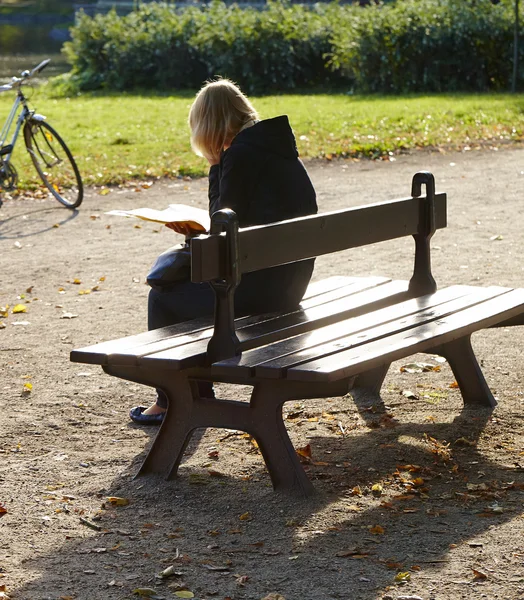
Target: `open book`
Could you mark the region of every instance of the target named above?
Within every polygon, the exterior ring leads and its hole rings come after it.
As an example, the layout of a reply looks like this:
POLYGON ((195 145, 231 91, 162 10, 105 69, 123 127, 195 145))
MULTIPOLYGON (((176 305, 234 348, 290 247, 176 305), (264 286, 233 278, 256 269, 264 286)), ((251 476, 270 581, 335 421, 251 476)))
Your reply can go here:
POLYGON ((187 224, 191 229, 199 231, 209 231, 210 227, 210 217, 206 210, 182 204, 170 204, 165 210, 159 210, 148 208, 141 208, 129 210, 114 210, 104 213, 110 215, 114 215, 137 218, 139 219, 161 223, 172 223, 187 224))

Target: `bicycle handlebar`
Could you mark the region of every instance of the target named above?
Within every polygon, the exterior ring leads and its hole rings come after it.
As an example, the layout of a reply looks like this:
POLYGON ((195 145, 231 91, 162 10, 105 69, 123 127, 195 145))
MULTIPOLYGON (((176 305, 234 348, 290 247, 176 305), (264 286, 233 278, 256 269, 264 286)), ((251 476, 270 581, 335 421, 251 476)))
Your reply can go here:
POLYGON ((46 59, 43 61, 35 67, 29 72, 27 76, 30 77, 43 70, 49 63, 51 59, 46 59))
POLYGON ((22 86, 25 81, 41 71, 51 62, 51 59, 45 59, 30 71, 28 70, 23 71, 20 78, 16 77, 12 78, 10 83, 5 85, 0 86, 0 92, 7 91, 13 89, 18 89, 22 86))

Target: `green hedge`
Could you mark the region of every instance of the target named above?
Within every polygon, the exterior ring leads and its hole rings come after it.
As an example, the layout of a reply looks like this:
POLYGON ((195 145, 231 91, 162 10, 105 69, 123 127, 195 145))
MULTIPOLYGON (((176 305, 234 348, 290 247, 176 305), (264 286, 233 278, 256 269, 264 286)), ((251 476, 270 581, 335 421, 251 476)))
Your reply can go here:
POLYGON ((73 70, 62 81, 67 91, 152 89, 157 91, 198 88, 208 78, 220 75, 234 79, 249 93, 341 85, 352 91, 399 93, 404 92, 509 89, 512 70, 513 36, 513 0, 504 0, 497 6, 486 0, 402 0, 389 4, 378 4, 363 8, 353 4, 319 3, 309 6, 271 1, 264 10, 227 5, 216 0, 208 5, 179 8, 172 5, 154 3, 144 4, 126 16, 119 16, 114 12, 93 17, 81 14, 64 49, 73 70))
POLYGON ((114 11, 93 17, 81 14, 72 32, 72 40, 64 45, 64 50, 72 68, 70 83, 82 90, 106 89, 125 90, 136 88, 168 89, 177 88, 197 88, 208 78, 218 75, 227 76, 240 83, 248 92, 259 92, 325 84, 340 79, 340 75, 326 67, 324 55, 331 51, 330 39, 333 32, 325 10, 310 10, 299 5, 286 6, 279 2, 269 3, 267 10, 244 9, 216 1, 206 6, 177 9, 167 5, 154 3, 143 5, 136 11, 120 18, 114 11))
MULTIPOLYGON (((496 6, 488 0, 400 0, 394 5, 383 6, 377 5, 364 10, 347 26, 338 27, 332 41, 335 48, 332 59, 334 68, 340 69, 359 91, 372 92, 450 91, 463 90, 483 91, 509 89, 513 65, 514 0, 504 0, 496 6)), ((524 46, 520 53, 523 66, 524 46)))

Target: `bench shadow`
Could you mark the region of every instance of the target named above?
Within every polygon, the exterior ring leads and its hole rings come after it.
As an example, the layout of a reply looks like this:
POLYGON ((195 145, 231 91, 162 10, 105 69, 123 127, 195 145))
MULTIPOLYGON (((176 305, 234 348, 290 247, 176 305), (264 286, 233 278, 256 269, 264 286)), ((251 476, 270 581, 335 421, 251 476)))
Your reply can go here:
MULTIPOLYGON (((55 552, 28 560, 25 567, 41 574, 14 594, 20 600, 72 596, 76 599, 103 598, 108 600, 132 597, 134 588, 153 587, 161 598, 173 598, 176 587, 185 585, 198 597, 260 598, 277 591, 288 600, 305 600, 313 597, 376 600, 391 587, 398 572, 409 572, 413 583, 431 574, 434 579, 450 559, 450 548, 475 540, 475 548, 482 548, 483 538, 493 528, 520 516, 518 505, 511 502, 524 488, 524 476, 516 470, 488 459, 475 445, 493 413, 490 409, 464 409, 451 423, 398 423, 393 427, 375 428, 353 435, 337 437, 320 435, 310 438, 318 462, 305 465, 318 493, 309 499, 298 499, 274 493, 260 457, 254 457, 256 466, 246 478, 230 473, 212 473, 221 463, 196 464, 190 460, 200 436, 194 436, 177 480, 167 481, 151 476, 133 479, 145 452, 135 458, 132 464, 105 489, 97 492, 102 508, 96 515, 85 515, 102 529, 96 533, 86 528, 85 538, 68 540, 55 552), (131 498, 130 506, 114 507, 105 502, 105 495, 131 498), (154 576, 172 564, 179 575, 164 579, 154 576), (371 490, 374 483, 383 486, 380 494, 371 490), (92 574, 104 572, 105 584, 92 574)), ((398 594, 413 594, 416 588, 408 581, 398 594)), ((462 577, 472 582, 474 573, 468 568, 462 577)), ((246 454, 256 451, 246 442, 246 454)))
POLYGON ((73 210, 65 208, 57 204, 56 206, 20 212, 7 218, 2 218, 2 210, 0 207, 0 239, 16 239, 25 238, 41 234, 57 227, 62 226, 76 218, 80 212, 76 209, 73 210), (57 214, 61 214, 58 220, 46 218, 57 214))

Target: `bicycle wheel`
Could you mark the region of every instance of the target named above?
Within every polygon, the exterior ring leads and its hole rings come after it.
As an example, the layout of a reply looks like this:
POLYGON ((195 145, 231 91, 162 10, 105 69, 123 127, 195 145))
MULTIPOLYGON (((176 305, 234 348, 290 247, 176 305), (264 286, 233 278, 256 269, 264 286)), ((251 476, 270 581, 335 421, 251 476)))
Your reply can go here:
POLYGON ((70 151, 61 137, 54 128, 44 121, 31 120, 27 121, 24 127, 24 135, 26 146, 35 167, 41 179, 51 194, 67 208, 73 209, 79 206, 83 199, 83 186, 80 174, 77 166, 70 151))

